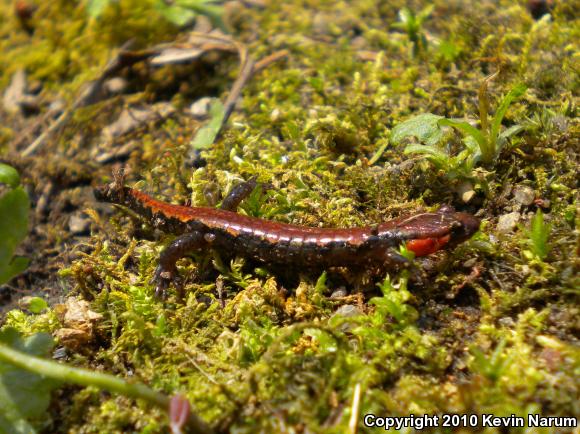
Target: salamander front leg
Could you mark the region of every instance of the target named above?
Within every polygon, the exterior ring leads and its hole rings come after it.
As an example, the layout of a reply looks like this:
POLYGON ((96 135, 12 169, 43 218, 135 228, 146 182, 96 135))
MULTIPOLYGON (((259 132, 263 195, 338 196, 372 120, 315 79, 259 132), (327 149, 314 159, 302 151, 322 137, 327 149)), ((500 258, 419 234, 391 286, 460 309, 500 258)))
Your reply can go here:
POLYGON ((222 202, 220 207, 221 209, 235 212, 242 200, 243 200, 250 195, 257 185, 256 177, 253 177, 249 180, 241 183, 232 188, 231 190, 222 202))
POLYGON ((176 281, 177 276, 176 261, 193 251, 200 250, 207 247, 209 235, 198 231, 194 231, 180 236, 171 242, 160 254, 158 265, 155 271, 151 282, 156 284, 155 295, 161 298, 165 298, 166 290, 170 283, 176 281))
POLYGON ((222 209, 235 212, 242 201, 250 195, 255 188, 259 185, 262 189, 264 191, 272 188, 271 184, 262 184, 258 184, 255 176, 249 180, 241 183, 232 188, 232 189, 224 199, 220 207, 222 209))
POLYGON ((388 269, 401 269, 408 268, 413 264, 408 259, 403 256, 393 249, 388 249, 384 255, 384 266, 388 269))
POLYGON ((409 270, 410 276, 412 281, 416 281, 421 282, 422 278, 420 270, 413 262, 403 256, 393 249, 389 249, 385 254, 384 263, 386 269, 404 270, 403 269, 409 270))

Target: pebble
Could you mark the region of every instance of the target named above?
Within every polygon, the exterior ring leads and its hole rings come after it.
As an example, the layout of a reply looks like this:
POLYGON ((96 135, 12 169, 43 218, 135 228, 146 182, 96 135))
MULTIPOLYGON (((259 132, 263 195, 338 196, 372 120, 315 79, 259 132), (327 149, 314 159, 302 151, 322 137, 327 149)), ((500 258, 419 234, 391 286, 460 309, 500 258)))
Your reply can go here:
POLYGON ((342 306, 338 308, 336 312, 332 316, 336 316, 351 317, 360 315, 363 313, 357 306, 353 305, 342 305, 342 306))
MULTIPOLYGON (((354 305, 343 305, 338 308, 336 312, 332 315, 333 319, 335 317, 350 318, 358 316, 364 313, 356 306, 354 305)), ((348 321, 344 321, 337 327, 342 333, 347 333, 357 325, 348 321)))
POLYGON ((199 99, 193 103, 190 108, 190 111, 193 116, 198 119, 204 119, 208 115, 211 104, 213 98, 209 97, 204 97, 199 99))
POLYGON ((513 319, 509 317, 503 317, 498 320, 499 324, 504 327, 508 327, 510 328, 515 326, 515 323, 513 319))
POLYGON ((502 215, 499 218, 497 226, 497 231, 503 233, 508 233, 512 231, 516 226, 522 215, 518 212, 513 212, 511 213, 502 215))
POLYGON ((334 299, 341 298, 347 296, 347 292, 345 288, 338 288, 330 295, 330 299, 334 299))
POLYGON ((88 234, 90 226, 90 220, 84 214, 80 213, 75 214, 71 215, 68 225, 71 232, 75 234, 88 234))
POLYGON ((122 94, 126 90, 128 86, 128 82, 124 78, 118 77, 114 77, 109 79, 104 83, 103 87, 109 94, 114 95, 122 94))
POLYGON ((281 112, 280 111, 278 108, 276 108, 271 112, 270 116, 270 120, 273 122, 277 121, 280 117, 281 112))
POLYGON ((463 267, 468 268, 470 268, 477 264, 477 258, 471 258, 469 259, 463 263, 463 267))
POLYGON ((528 206, 532 204, 535 198, 535 191, 531 188, 527 186, 516 186, 513 192, 514 200, 519 204, 523 206, 528 206))
POLYGON ((465 181, 458 185, 457 189, 456 190, 458 194, 461 198, 464 203, 468 203, 475 195, 476 194, 472 183, 468 181, 465 181))

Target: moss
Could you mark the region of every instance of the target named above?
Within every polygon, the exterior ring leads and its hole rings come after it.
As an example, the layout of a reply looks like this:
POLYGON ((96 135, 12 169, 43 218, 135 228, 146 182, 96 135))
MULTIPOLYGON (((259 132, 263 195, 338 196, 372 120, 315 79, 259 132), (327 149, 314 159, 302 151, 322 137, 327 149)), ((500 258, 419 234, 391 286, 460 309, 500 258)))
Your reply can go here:
MULTIPOLYGON (((101 146, 99 132, 128 105, 172 98, 177 114, 117 140, 116 147, 135 139, 140 144, 127 158, 128 182, 174 202, 215 206, 237 182, 255 175, 274 187, 243 202, 240 213, 303 225, 347 227, 367 224, 448 203, 482 215, 482 232, 453 251, 415 263, 427 273, 422 282, 408 282, 406 275, 362 279, 346 271, 316 277, 295 270, 293 279, 240 258, 197 255, 177 263, 185 284, 184 301, 172 289, 166 302, 155 299, 150 281, 159 252, 173 235, 161 236, 137 218, 118 212, 110 220, 95 218, 90 252, 75 260, 63 274, 104 318, 99 326, 100 348, 88 349, 90 357, 77 359, 79 364, 137 378, 169 394, 184 393, 204 419, 237 432, 279 431, 346 432, 356 387, 362 388, 358 421, 367 412, 383 415, 462 413, 580 415, 578 405, 578 269, 577 110, 578 83, 575 74, 577 21, 561 1, 550 20, 534 21, 524 9, 524 2, 438 2, 421 29, 428 41, 423 54, 414 58, 408 36, 392 26, 405 2, 337 2, 314 0, 270 3, 264 10, 245 9, 236 37, 246 42, 256 59, 283 48, 291 52, 288 58, 257 73, 248 85, 220 141, 201 154, 207 165, 191 169, 188 145, 200 123, 191 119, 184 109, 195 96, 225 96, 237 69, 232 58, 224 58, 218 67, 200 65, 152 72, 136 69, 135 94, 78 110, 61 138, 62 146, 90 161, 89 149, 101 146), (470 173, 477 195, 465 204, 455 191, 463 179, 452 180, 425 161, 410 160, 403 144, 388 143, 392 126, 420 113, 477 119, 477 91, 484 77, 500 68, 503 73, 489 85, 491 107, 517 83, 526 82, 529 93, 509 110, 504 125, 522 124, 527 130, 509 142, 492 166, 470 173), (531 218, 540 205, 550 226, 547 257, 528 256, 531 218), (506 236, 495 231, 499 215, 520 211, 522 224, 506 236), (521 184, 534 189, 536 203, 522 206, 513 199, 512 188, 521 184), (201 85, 179 82, 194 73, 201 85), (344 285, 347 296, 329 297, 344 285)), ((35 34, 0 38, 1 88, 17 68, 24 67, 50 91, 71 99, 81 84, 95 77, 114 49, 134 35, 139 46, 186 37, 156 18, 148 2, 114 2, 101 21, 90 21, 81 7, 67 2, 44 3, 35 15, 35 34)), ((90 432, 119 431, 166 432, 164 416, 123 398, 74 389, 70 407, 52 412, 66 430, 90 432)), ((5 321, 27 332, 55 329, 47 316, 28 316, 16 310, 5 321)), ((0 36, 14 33, 15 20, 2 11, 0 36)), ((452 151, 463 149, 458 135, 442 144, 452 151)), ((413 11, 420 11, 428 2, 413 2, 413 11)), ((108 169, 98 173, 98 183, 107 177, 108 169)), ((0 140, 13 134, 2 129, 0 140)))

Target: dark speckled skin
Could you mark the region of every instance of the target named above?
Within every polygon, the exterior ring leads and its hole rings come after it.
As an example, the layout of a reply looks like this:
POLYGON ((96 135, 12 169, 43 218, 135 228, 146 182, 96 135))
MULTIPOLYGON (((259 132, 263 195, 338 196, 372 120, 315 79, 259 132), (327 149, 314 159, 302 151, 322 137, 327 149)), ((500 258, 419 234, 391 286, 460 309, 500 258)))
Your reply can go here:
POLYGON ((312 267, 353 266, 372 266, 387 267, 401 264, 405 260, 395 253, 394 248, 406 241, 419 239, 449 237, 448 245, 454 245, 469 238, 479 227, 479 220, 469 214, 456 212, 453 208, 445 206, 435 213, 423 213, 393 220, 371 227, 341 229, 304 227, 240 215, 232 211, 221 209, 172 205, 155 199, 142 192, 126 187, 113 184, 94 190, 98 200, 124 205, 151 221, 153 225, 166 232, 181 235, 162 253, 156 279, 172 279, 175 271, 175 261, 189 252, 211 247, 221 251, 253 258, 264 262, 312 267))

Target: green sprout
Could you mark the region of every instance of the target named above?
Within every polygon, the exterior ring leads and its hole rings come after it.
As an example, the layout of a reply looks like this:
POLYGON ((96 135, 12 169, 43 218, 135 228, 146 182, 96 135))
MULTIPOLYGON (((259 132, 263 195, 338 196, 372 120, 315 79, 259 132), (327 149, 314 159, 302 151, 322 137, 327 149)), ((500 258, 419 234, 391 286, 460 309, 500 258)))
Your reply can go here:
POLYGON ((409 137, 414 137, 421 143, 408 145, 405 149, 406 154, 421 154, 438 169, 446 172, 450 178, 461 176, 468 177, 472 170, 480 161, 484 165, 489 165, 497 158, 510 137, 522 131, 524 127, 520 125, 516 125, 501 131, 502 121, 511 103, 524 94, 527 88, 524 84, 516 84, 501 101, 491 121, 489 117, 489 102, 487 94, 487 84, 494 76, 489 76, 483 83, 479 91, 480 129, 465 120, 449 119, 429 113, 425 113, 412 118, 396 126, 391 133, 391 142, 397 144, 409 137), (440 145, 446 135, 441 127, 454 127, 463 134, 464 149, 456 155, 452 154, 449 148, 440 145))
POLYGON ((30 204, 28 196, 25 190, 20 185, 20 178, 17 171, 10 166, 0 163, 0 185, 3 184, 7 187, 7 191, 0 195, 0 284, 4 284, 23 271, 28 266, 29 260, 23 257, 14 256, 15 251, 18 246, 24 239, 28 232, 28 215, 30 204))
MULTIPOLYGON (((225 28, 222 20, 223 8, 220 0, 176 0, 172 1, 160 0, 154 0, 153 4, 159 13, 168 21, 177 26, 184 26, 192 23, 195 18, 199 15, 207 16, 213 23, 221 28, 225 28)), ((86 7, 87 13, 91 18, 98 19, 109 5, 116 2, 115 0, 86 0, 86 7)))
POLYGON ((445 136, 444 132, 440 126, 439 122, 445 118, 429 113, 425 113, 410 119, 396 126, 392 131, 390 141, 395 144, 402 142, 406 138, 411 136, 416 138, 420 143, 409 144, 405 149, 405 154, 417 154, 421 155, 430 162, 436 169, 444 172, 448 178, 469 177, 476 163, 476 155, 478 155, 478 150, 472 141, 465 142, 465 149, 453 156, 449 147, 441 147, 439 144, 445 136))
POLYGON ((501 101, 490 123, 489 118, 489 104, 487 88, 488 84, 496 75, 497 73, 484 80, 479 90, 479 103, 480 125, 479 129, 473 126, 469 122, 453 119, 441 119, 438 125, 445 126, 450 126, 460 131, 464 136, 464 141, 467 147, 473 149, 479 147, 480 157, 483 164, 488 165, 494 161, 498 156, 501 151, 510 137, 520 132, 524 129, 522 125, 515 125, 501 132, 501 125, 507 111, 512 102, 522 96, 527 91, 527 85, 520 83, 512 88, 501 101))
POLYGON ((528 259, 536 258, 543 261, 547 258, 550 248, 548 241, 550 235, 551 227, 550 225, 544 222, 544 216, 541 210, 538 209, 531 222, 531 229, 527 233, 528 239, 524 241, 529 248, 530 249, 523 252, 524 256, 528 259))
POLYGON ((413 57, 416 57, 427 49, 427 40, 423 28, 423 24, 430 15, 434 7, 433 5, 429 5, 416 14, 408 8, 401 9, 398 14, 400 22, 394 23, 392 27, 405 31, 409 39, 412 43, 412 51, 413 57))
POLYGON ((216 25, 223 29, 225 27, 222 20, 223 11, 223 7, 220 0, 175 0, 170 2, 163 0, 156 0, 155 5, 158 11, 170 22, 178 26, 184 26, 191 23, 199 14, 207 17, 216 25))
POLYGON ((391 316, 400 326, 405 327, 415 322, 418 316, 416 309, 406 303, 411 299, 412 295, 407 288, 408 280, 406 273, 402 273, 398 287, 394 285, 388 275, 383 282, 377 285, 380 289, 382 293, 382 297, 373 297, 369 303, 375 305, 377 315, 385 320, 391 316))
POLYGON ((473 357, 473 364, 474 370, 478 372, 492 382, 497 382, 502 377, 513 360, 510 355, 506 355, 505 349, 507 341, 503 338, 489 357, 479 348, 475 346, 471 347, 470 351, 473 357))

